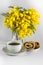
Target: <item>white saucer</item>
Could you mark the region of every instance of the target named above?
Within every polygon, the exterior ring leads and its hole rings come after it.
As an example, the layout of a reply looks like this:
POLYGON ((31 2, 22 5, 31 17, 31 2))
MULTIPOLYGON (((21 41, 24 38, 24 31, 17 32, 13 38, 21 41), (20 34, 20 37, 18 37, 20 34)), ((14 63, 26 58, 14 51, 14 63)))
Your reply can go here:
POLYGON ((5 47, 2 49, 7 55, 14 56, 24 52, 25 50, 22 46, 22 48, 19 52, 15 53, 12 53, 8 51, 7 47, 5 47))

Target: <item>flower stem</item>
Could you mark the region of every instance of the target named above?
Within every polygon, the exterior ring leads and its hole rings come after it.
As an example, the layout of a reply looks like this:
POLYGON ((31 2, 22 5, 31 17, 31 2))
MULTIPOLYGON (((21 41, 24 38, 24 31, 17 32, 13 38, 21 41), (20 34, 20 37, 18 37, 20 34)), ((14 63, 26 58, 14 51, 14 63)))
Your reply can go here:
POLYGON ((16 32, 16 38, 18 41, 18 34, 16 32))

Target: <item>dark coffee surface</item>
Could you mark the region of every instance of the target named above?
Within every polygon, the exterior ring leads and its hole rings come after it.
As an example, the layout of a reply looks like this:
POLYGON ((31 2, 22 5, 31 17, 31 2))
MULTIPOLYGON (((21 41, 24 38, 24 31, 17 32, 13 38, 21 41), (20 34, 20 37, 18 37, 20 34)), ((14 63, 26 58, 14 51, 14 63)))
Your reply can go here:
POLYGON ((20 43, 16 43, 12 42, 13 43, 9 43, 9 45, 20 45, 20 43))

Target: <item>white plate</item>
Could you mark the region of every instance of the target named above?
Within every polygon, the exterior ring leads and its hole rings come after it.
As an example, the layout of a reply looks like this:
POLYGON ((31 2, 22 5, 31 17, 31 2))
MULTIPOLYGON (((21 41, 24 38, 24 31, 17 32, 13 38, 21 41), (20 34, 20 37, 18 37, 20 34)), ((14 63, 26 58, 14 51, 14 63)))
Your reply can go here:
POLYGON ((7 47, 4 47, 2 50, 8 55, 13 56, 17 55, 26 51, 25 50, 22 46, 22 48, 19 52, 15 53, 12 53, 8 51, 7 47))

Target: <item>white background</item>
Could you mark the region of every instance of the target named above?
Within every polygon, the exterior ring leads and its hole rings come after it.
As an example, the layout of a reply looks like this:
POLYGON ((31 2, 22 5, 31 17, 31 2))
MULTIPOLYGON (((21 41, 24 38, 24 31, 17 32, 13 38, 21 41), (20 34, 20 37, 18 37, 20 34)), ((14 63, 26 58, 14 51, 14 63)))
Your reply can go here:
MULTIPOLYGON (((0 65, 15 65, 13 64, 18 65, 27 65, 25 64, 30 65, 43 65, 43 0, 3 0, 5 1, 1 0, 0 1, 0 65), (36 8, 38 10, 41 15, 40 21, 40 25, 39 25, 35 34, 33 34, 33 36, 29 38, 28 37, 29 40, 38 41, 40 42, 40 46, 41 46, 39 50, 37 51, 30 52, 22 54, 18 56, 12 56, 14 57, 8 56, 5 54, 4 54, 2 50, 1 50, 4 44, 5 41, 6 42, 12 39, 12 34, 10 30, 5 28, 5 26, 3 24, 3 16, 1 16, 1 13, 6 12, 9 10, 8 7, 10 5, 12 5, 21 6, 25 8, 36 8), (2 45, 1 46, 1 44, 2 44, 2 45)), ((27 40, 27 39, 28 38, 24 39, 24 41, 27 40)), ((5 43, 5 44, 6 44, 7 43, 5 43)))

